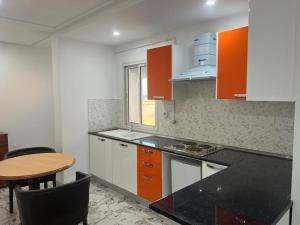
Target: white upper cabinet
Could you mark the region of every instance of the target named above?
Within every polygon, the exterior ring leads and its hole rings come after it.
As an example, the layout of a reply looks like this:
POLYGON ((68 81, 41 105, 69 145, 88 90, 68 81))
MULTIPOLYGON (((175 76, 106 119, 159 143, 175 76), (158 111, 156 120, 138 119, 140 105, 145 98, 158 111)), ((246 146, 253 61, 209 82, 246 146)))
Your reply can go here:
POLYGON ((294 77, 295 40, 296 6, 296 0, 250 0, 249 36, 247 89, 247 100, 254 101, 294 101, 294 87, 293 89, 294 77))

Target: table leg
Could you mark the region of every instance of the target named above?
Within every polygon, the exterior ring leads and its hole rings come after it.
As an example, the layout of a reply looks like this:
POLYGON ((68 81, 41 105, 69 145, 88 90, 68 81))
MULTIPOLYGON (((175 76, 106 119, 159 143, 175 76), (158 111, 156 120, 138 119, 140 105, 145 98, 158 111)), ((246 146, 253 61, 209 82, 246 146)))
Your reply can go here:
POLYGON ((40 188, 40 183, 38 178, 33 178, 35 179, 30 179, 29 182, 29 190, 39 190, 40 188))

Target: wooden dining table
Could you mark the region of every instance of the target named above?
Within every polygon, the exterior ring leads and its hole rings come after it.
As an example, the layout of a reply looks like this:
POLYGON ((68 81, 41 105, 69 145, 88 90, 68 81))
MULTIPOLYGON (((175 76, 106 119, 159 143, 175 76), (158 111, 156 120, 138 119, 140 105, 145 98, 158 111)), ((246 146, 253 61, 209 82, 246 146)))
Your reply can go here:
POLYGON ((7 159, 0 162, 0 180, 9 181, 24 180, 29 180, 29 187, 32 191, 32 189, 38 189, 37 185, 38 185, 37 179, 41 177, 57 173, 65 170, 71 167, 75 162, 75 158, 69 155, 62 153, 41 153, 39 154, 33 154, 21 156, 16 157, 7 159))

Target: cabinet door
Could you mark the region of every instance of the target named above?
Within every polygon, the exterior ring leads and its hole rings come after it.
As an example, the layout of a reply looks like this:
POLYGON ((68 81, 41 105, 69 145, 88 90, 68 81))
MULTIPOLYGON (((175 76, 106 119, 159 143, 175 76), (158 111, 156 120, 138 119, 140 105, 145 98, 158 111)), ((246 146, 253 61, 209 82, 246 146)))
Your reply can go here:
POLYGON ((114 184, 132 193, 137 194, 137 146, 135 145, 130 144, 116 141, 113 141, 112 147, 113 151, 113 184, 114 184))
POLYGON ((172 82, 169 81, 172 79, 172 44, 167 46, 159 47, 160 48, 149 49, 147 52, 147 59, 148 81, 148 99, 153 100, 172 100, 172 82))
POLYGON ((277 224, 278 225, 289 225, 290 223, 290 211, 289 209, 287 213, 286 211, 286 213, 277 224))
POLYGON ((202 164, 202 179, 206 178, 207 177, 211 176, 227 168, 226 166, 216 164, 203 161, 202 164))
POLYGON ((90 136, 90 173, 91 173, 100 178, 109 182, 112 182, 112 157, 111 144, 111 140, 110 140, 106 138, 94 136, 90 136))
POLYGON ((247 68, 248 46, 248 27, 245 27, 237 29, 218 33, 218 62, 217 85, 217 99, 238 99, 242 100, 246 99, 247 68))
POLYGON ((248 67, 247 90, 247 100, 256 101, 293 101, 294 97, 293 93, 294 89, 294 65, 296 36, 295 32, 296 12, 296 0, 250 0, 249 29, 249 52, 248 67))

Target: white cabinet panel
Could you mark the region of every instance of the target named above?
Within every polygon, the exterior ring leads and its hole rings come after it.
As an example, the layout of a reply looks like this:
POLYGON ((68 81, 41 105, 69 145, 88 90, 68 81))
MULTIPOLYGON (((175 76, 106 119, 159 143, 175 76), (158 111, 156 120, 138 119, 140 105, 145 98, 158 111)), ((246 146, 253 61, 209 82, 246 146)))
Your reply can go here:
POLYGON ((295 42, 296 0, 250 0, 249 36, 249 44, 247 90, 247 100, 254 101, 293 101, 294 99, 293 91, 294 73, 295 42))
POLYGON ((223 170, 224 169, 228 168, 225 166, 203 161, 202 164, 202 179, 203 179, 210 176, 223 170))
POLYGON ((290 223, 289 224, 290 216, 290 211, 288 211, 281 219, 277 224, 278 225, 289 225, 290 223))
POLYGON ((101 137, 90 135, 90 173, 100 178, 109 182, 112 182, 112 152, 111 145, 112 141, 109 139, 101 137))
POLYGON ((137 194, 137 146, 135 145, 117 141, 112 141, 113 159, 113 184, 114 184, 132 193, 137 194))
POLYGON ((247 83, 247 101, 295 101, 294 90, 295 62, 296 28, 296 0, 250 0, 249 26, 248 45, 247 83))

